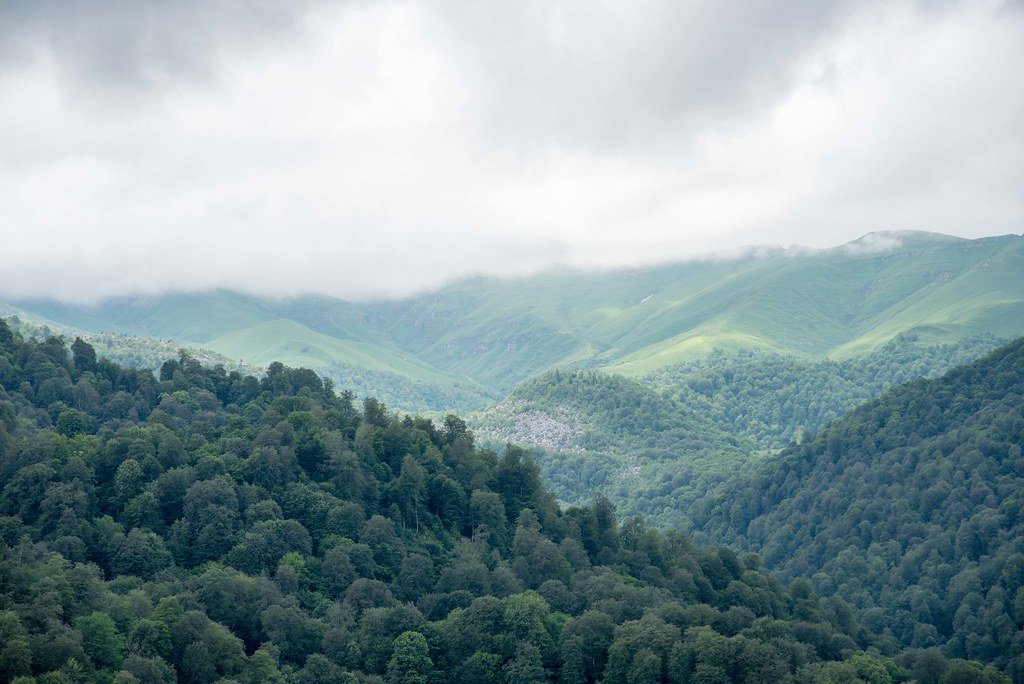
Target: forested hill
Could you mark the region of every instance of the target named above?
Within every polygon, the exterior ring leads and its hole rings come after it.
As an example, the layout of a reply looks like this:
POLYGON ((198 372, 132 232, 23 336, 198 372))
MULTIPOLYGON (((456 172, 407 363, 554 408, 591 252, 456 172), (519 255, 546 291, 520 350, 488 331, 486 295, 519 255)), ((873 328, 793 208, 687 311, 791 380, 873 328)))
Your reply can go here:
MULTIPOLYGON (((413 417, 397 418, 371 398, 359 408, 310 371, 273 364, 261 380, 204 366, 186 357, 164 363, 158 375, 97 359, 93 348, 77 339, 69 351, 61 340, 25 341, 0 324, 0 680, 24 682, 374 682, 403 683, 660 682, 896 682, 906 677, 888 643, 860 627, 844 602, 819 599, 806 581, 785 587, 752 556, 694 544, 682 533, 653 531, 635 519, 619 524, 608 501, 561 510, 540 483, 536 464, 518 448, 499 455, 478 447, 462 421, 451 415, 441 426, 413 417)), ((967 663, 909 652, 902 660, 916 676, 938 667, 973 681, 1004 682, 996 672, 967 663)))
POLYGON ((709 538, 759 551, 768 565, 788 576, 811 576, 818 591, 839 594, 854 605, 869 627, 890 631, 903 646, 941 646, 946 653, 993 662, 1013 673, 1018 682, 1024 677, 1024 426, 1024 340, 1018 340, 967 366, 953 370, 939 379, 915 381, 887 392, 766 464, 756 476, 742 479, 718 491, 694 508, 693 519, 709 538))
POLYGON ((719 351, 699 360, 671 366, 641 378, 641 382, 674 398, 688 410, 714 423, 719 429, 739 438, 744 437, 754 441, 759 449, 781 449, 809 432, 813 432, 894 386, 924 377, 938 376, 958 366, 971 362, 1007 342, 988 335, 962 339, 950 344, 925 344, 913 332, 898 336, 876 351, 849 359, 816 361, 752 351, 729 354, 719 351))
POLYGON ((923 345, 912 335, 901 335, 878 351, 855 359, 815 361, 761 353, 715 353, 702 360, 676 365, 637 380, 602 373, 554 371, 516 388, 507 399, 485 410, 468 414, 467 421, 482 439, 534 446, 543 474, 561 500, 575 502, 589 500, 597 491, 606 495, 625 513, 642 513, 650 523, 662 526, 684 524, 686 509, 725 479, 758 463, 764 455, 818 429, 894 385, 923 376, 938 375, 986 353, 999 344, 990 336, 971 338, 947 345, 923 345))
POLYGON ((636 381, 620 376, 594 372, 555 372, 542 376, 516 389, 506 400, 482 412, 470 414, 468 421, 483 441, 500 444, 510 442, 533 447, 544 477, 561 500, 569 502, 587 501, 597 492, 608 496, 622 512, 643 514, 650 522, 662 526, 682 523, 684 502, 690 502, 756 457, 754 441, 745 437, 736 438, 705 416, 636 381), (671 497, 652 495, 651 488, 667 481, 671 482, 671 497))

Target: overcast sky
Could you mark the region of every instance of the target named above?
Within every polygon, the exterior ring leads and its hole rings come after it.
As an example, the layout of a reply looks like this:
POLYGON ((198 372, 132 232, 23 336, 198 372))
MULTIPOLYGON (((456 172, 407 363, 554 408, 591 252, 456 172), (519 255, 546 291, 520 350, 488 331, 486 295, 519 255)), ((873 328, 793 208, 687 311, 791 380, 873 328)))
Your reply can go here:
POLYGON ((1024 2, 929 2, 590 0, 293 2, 206 0, 5 0, 0 9, 0 296, 48 296, 80 300, 135 291, 223 286, 265 293, 323 292, 351 298, 404 294, 470 273, 520 274, 555 265, 602 267, 650 263, 754 244, 833 246, 871 231, 914 229, 974 236, 1024 232, 1024 2))

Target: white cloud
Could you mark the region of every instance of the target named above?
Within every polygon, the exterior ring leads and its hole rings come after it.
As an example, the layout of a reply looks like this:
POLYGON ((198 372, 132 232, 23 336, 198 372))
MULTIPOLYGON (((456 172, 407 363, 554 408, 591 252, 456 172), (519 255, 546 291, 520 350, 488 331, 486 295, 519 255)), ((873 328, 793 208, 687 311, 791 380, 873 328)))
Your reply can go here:
POLYGON ((1020 232, 1024 206, 1024 87, 1012 70, 1024 60, 1024 20, 1018 8, 994 2, 960 2, 925 8, 912 3, 808 4, 775 17, 771 6, 711 3, 678 10, 676 3, 482 3, 462 12, 444 3, 400 1, 310 5, 276 34, 271 21, 221 40, 215 26, 231 12, 180 11, 166 30, 185 31, 197 21, 204 26, 197 54, 189 53, 168 37, 131 45, 152 66, 126 73, 111 66, 107 50, 85 70, 53 43, 38 39, 0 67, 0 295, 85 299, 128 291, 223 286, 270 293, 318 291, 351 297, 408 292, 473 272, 517 274, 557 264, 610 266, 661 261, 753 243, 835 244, 874 230, 924 229, 967 235, 1020 232))

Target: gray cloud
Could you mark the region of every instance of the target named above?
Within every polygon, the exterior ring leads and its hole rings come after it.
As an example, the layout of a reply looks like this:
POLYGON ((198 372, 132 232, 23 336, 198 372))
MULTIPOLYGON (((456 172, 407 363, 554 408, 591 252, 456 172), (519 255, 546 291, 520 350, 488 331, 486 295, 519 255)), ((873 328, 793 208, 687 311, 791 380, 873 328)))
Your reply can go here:
POLYGON ((476 3, 445 2, 442 21, 461 50, 460 55, 474 69, 475 87, 488 94, 483 122, 495 137, 510 135, 517 145, 527 138, 563 145, 568 143, 615 144, 658 141, 669 131, 705 125, 714 118, 738 116, 779 97, 793 82, 793 62, 843 20, 854 3, 848 0, 812 0, 781 3, 764 0, 740 2, 645 0, 636 3, 590 2, 553 3, 536 0, 512 3, 490 0, 476 3))
POLYGON ((77 97, 92 100, 121 100, 163 88, 182 80, 215 78, 219 59, 226 51, 268 49, 299 36, 302 17, 312 4, 312 0, 277 2, 265 0, 109 0, 101 3, 84 0, 8 0, 0 11, 0 58, 12 65, 43 56, 52 59, 63 79, 63 86, 77 97))
POLYGON ((833 0, 822 2, 475 2, 398 0, 296 3, 18 0, 0 5, 0 294, 86 299, 130 291, 225 286, 267 293, 314 291, 350 296, 403 294, 471 273, 518 274, 559 264, 592 267, 635 265, 766 243, 830 246, 876 230, 935 230, 968 236, 1021 231, 1024 204, 1024 87, 1014 69, 1024 61, 1024 7, 1019 3, 962 0, 934 3, 833 0))

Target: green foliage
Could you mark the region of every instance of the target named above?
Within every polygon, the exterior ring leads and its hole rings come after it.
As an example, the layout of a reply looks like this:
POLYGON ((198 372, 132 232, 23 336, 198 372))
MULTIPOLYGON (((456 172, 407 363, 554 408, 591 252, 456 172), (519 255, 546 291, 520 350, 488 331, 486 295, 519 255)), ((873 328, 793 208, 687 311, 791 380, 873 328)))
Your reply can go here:
POLYGON ((113 619, 106 613, 97 611, 80 617, 75 622, 74 627, 83 637, 83 647, 85 652, 96 665, 102 668, 108 667, 115 670, 120 667, 124 659, 125 642, 123 637, 118 631, 113 619))
POLYGON ((563 502, 587 502, 597 491, 609 496, 624 512, 644 514, 649 521, 663 526, 686 524, 681 512, 728 477, 752 468, 766 453, 823 427, 827 422, 896 384, 920 377, 937 375, 993 349, 998 341, 991 337, 964 340, 952 345, 923 345, 913 336, 905 334, 871 355, 849 360, 812 362, 763 353, 713 354, 706 359, 668 368, 638 381, 594 372, 552 372, 519 387, 501 404, 471 415, 469 420, 486 444, 518 443, 534 445, 544 477, 563 502))
MULTIPOLYGON (((378 401, 367 401, 360 412, 349 393, 338 393, 314 372, 272 364, 262 379, 208 367, 185 355, 162 365, 159 375, 106 362, 76 364, 60 340, 27 341, 0 325, 0 548, 0 665, 5 679, 31 675, 39 681, 205 682, 426 681, 649 681, 691 671, 703 673, 721 639, 731 644, 713 666, 737 673, 746 653, 757 653, 758 671, 793 679, 881 642, 808 591, 787 592, 769 572, 725 549, 698 548, 681 532, 661 533, 632 518, 620 525, 607 498, 563 511, 543 485, 531 455, 512 446, 498 454, 478 447, 460 419, 450 417, 440 429, 428 420, 396 416, 378 401), (58 431, 60 416, 73 409, 87 416, 88 431, 58 431)), ((78 344, 78 358, 91 356, 78 344)))
POLYGON ((643 383, 675 398, 683 406, 732 435, 741 435, 754 441, 758 449, 779 449, 816 431, 868 400, 878 396, 891 387, 923 377, 934 377, 973 360, 999 346, 1001 342, 991 335, 964 339, 948 345, 931 345, 924 343, 915 334, 902 334, 877 351, 853 359, 812 361, 754 351, 731 353, 715 352, 703 359, 662 369, 642 379, 643 383))
MULTIPOLYGON (((748 476, 742 476, 691 508, 696 525, 711 539, 759 551, 768 566, 779 570, 784 577, 810 576, 818 593, 838 595, 856 609, 864 626, 889 635, 897 644, 921 648, 939 647, 946 656, 981 660, 1010 672, 1020 672, 1024 651, 1022 584, 1024 580, 1024 472, 1024 340, 1019 340, 938 379, 909 382, 867 403, 799 445, 792 446, 748 476)), ((921 680, 943 681, 935 652, 923 650, 913 668, 921 680)), ((959 666, 952 678, 968 680, 974 676, 959 666)))
POLYGON ((634 380, 596 372, 571 372, 555 371, 516 389, 504 403, 470 417, 473 426, 488 444, 512 442, 534 445, 543 475, 561 501, 576 503, 589 501, 597 491, 606 494, 628 512, 642 513, 658 524, 680 522, 682 504, 703 492, 750 460, 754 445, 749 439, 736 439, 671 397, 659 393, 634 380), (650 483, 660 483, 669 475, 672 490, 652 493, 650 483))
POLYGON ((429 647, 426 639, 421 633, 413 631, 407 631, 398 636, 395 640, 393 646, 393 654, 388 664, 387 679, 388 684, 425 684, 429 681, 433 668, 429 653, 429 647))

